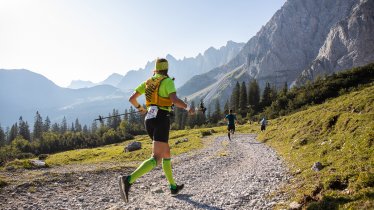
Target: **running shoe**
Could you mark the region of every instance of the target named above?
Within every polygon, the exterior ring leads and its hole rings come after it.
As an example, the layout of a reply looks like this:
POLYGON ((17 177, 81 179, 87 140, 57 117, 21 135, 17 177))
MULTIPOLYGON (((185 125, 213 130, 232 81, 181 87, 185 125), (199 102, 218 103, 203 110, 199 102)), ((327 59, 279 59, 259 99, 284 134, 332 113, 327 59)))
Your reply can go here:
POLYGON ((128 203, 128 193, 130 189, 131 185, 128 180, 128 177, 130 176, 119 176, 119 180, 120 194, 123 200, 127 203, 128 203))
POLYGON ((184 184, 180 184, 182 185, 176 185, 176 189, 174 189, 170 188, 171 192, 172 195, 176 195, 177 194, 184 188, 184 184))

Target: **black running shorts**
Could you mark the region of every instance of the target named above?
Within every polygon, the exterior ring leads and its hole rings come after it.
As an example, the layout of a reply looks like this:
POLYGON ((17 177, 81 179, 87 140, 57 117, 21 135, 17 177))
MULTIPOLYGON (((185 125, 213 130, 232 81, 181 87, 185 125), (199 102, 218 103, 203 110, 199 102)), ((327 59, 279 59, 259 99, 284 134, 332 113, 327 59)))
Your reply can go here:
POLYGON ((228 131, 232 130, 235 131, 235 125, 228 125, 227 128, 228 131))
POLYGON ((150 138, 155 141, 164 142, 168 143, 170 126, 170 114, 168 111, 162 110, 158 110, 156 118, 148 119, 145 122, 145 127, 150 138))

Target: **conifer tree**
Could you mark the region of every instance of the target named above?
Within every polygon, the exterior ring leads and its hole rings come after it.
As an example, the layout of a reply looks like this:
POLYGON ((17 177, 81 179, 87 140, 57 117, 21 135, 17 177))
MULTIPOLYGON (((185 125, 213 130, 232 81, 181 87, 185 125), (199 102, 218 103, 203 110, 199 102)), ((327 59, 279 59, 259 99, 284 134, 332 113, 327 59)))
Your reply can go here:
POLYGON ((74 128, 75 132, 81 132, 82 131, 82 127, 80 123, 79 122, 78 118, 77 117, 75 121, 74 128))
POLYGON ((247 88, 245 82, 243 81, 241 86, 240 89, 240 94, 239 107, 239 111, 242 117, 245 117, 247 113, 247 102, 248 104, 247 95, 247 88))
POLYGON ((228 112, 230 108, 229 101, 227 100, 224 106, 224 113, 228 112))
POLYGON ((288 86, 287 82, 285 82, 283 88, 281 92, 283 95, 286 95, 288 91, 288 86))
POLYGON ((85 126, 84 124, 83 129, 84 130, 82 130, 84 134, 89 134, 89 130, 86 124, 85 126))
POLYGON ((219 99, 216 99, 215 106, 215 110, 213 114, 212 121, 213 123, 217 123, 222 117, 222 114, 220 104, 219 99))
POLYGON ((24 121, 23 122, 22 115, 19 119, 19 135, 23 137, 23 139, 30 141, 31 141, 31 136, 28 123, 24 121))
POLYGON ((238 81, 237 82, 232 92, 230 103, 231 110, 232 108, 234 112, 237 112, 239 109, 240 92, 240 85, 238 81))
POLYGON ((51 126, 51 122, 48 116, 47 116, 44 122, 43 127, 43 132, 48 132, 50 130, 51 126))
POLYGON ((91 133, 94 134, 95 134, 98 128, 97 122, 95 121, 93 121, 91 127, 91 133))
POLYGON ((270 85, 271 84, 267 82, 265 87, 263 91, 263 93, 261 99, 261 108, 264 109, 266 107, 271 105, 272 99, 272 90, 270 85))
POLYGON ((258 84, 256 80, 252 80, 250 83, 249 87, 248 96, 248 104, 251 108, 253 110, 256 112, 260 111, 259 110, 260 96, 260 89, 258 84))
POLYGON ((10 143, 17 137, 18 133, 18 127, 17 123, 16 123, 12 125, 8 135, 8 143, 10 143))
POLYGON ((68 128, 67 125, 67 121, 64 115, 60 128, 60 130, 61 134, 65 134, 63 133, 67 132, 68 128))
POLYGON ((72 121, 71 126, 69 130, 72 132, 75 132, 75 127, 73 122, 72 121))
POLYGON ((117 129, 119 127, 121 120, 120 116, 117 115, 119 115, 119 111, 115 109, 113 109, 112 115, 112 119, 110 127, 114 129, 117 129))
POLYGON ((55 133, 59 133, 60 132, 60 128, 58 124, 59 123, 54 123, 51 128, 51 131, 55 133))
POLYGON ((2 127, 1 128, 1 123, 0 126, 0 147, 5 145, 6 143, 6 136, 4 131, 2 127))
POLYGON ((34 118, 34 123, 33 138, 34 140, 39 139, 42 137, 43 127, 43 121, 41 116, 37 110, 35 117, 34 118))

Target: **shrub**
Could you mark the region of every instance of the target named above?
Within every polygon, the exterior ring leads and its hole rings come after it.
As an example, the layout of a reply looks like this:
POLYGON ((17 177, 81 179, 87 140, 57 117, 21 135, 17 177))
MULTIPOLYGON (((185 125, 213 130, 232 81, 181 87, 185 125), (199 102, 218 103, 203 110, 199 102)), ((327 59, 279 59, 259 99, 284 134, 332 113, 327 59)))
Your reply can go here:
POLYGON ((5 181, 1 179, 0 180, 0 188, 2 188, 8 185, 9 184, 5 181))

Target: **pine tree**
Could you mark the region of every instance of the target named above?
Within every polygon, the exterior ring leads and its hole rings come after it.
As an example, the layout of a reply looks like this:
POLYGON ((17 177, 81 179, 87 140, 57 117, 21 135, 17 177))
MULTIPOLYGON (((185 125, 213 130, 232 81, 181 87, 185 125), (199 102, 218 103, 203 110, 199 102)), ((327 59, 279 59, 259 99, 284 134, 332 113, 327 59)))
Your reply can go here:
POLYGON ((110 126, 111 128, 116 129, 119 127, 121 120, 120 116, 119 115, 119 111, 115 109, 113 109, 112 116, 112 120, 110 126))
POLYGON ((55 133, 59 133, 60 132, 60 128, 58 124, 56 123, 54 123, 51 128, 51 131, 55 133))
POLYGON ((227 100, 224 106, 224 113, 228 113, 230 109, 229 102, 228 100, 227 100))
POLYGON ((4 131, 2 127, 1 128, 1 123, 0 126, 0 147, 5 145, 6 143, 6 136, 4 131))
POLYGON ((15 124, 13 124, 8 134, 8 143, 10 143, 17 137, 18 133, 18 126, 16 122, 15 124))
POLYGON ((94 134, 95 134, 98 128, 97 123, 97 121, 93 121, 91 127, 91 133, 94 134))
POLYGON ((43 129, 43 121, 41 116, 37 110, 35 117, 34 118, 34 123, 33 138, 34 140, 39 139, 42 137, 43 129))
POLYGON ((212 121, 213 123, 217 123, 222 117, 222 114, 219 100, 217 99, 216 98, 215 109, 215 110, 213 114, 212 121))
POLYGON ((128 114, 129 116, 128 111, 126 108, 125 111, 124 114, 125 112, 123 119, 124 121, 128 122, 129 118, 128 114))
POLYGON ((67 132, 68 128, 67 125, 67 121, 64 115, 60 128, 60 133, 63 134, 66 132, 67 132))
POLYGON ((74 128, 75 132, 81 132, 82 131, 82 127, 80 123, 79 122, 78 118, 77 117, 75 121, 74 128))
POLYGON ((31 136, 28 123, 24 121, 23 122, 22 115, 19 119, 19 135, 23 137, 23 139, 30 141, 31 141, 31 136))
POLYGON ((43 132, 48 132, 50 130, 51 126, 51 122, 48 116, 47 116, 44 122, 43 127, 43 132))
POLYGON ((89 134, 89 130, 87 126, 88 125, 84 125, 83 128, 83 133, 85 134, 89 134))
POLYGON ((237 82, 232 92, 231 98, 230 102, 231 108, 234 112, 236 112, 239 110, 240 90, 240 85, 238 81, 237 82))
POLYGON ((247 111, 247 101, 248 103, 247 96, 247 88, 245 82, 243 81, 241 86, 240 89, 240 94, 239 107, 239 111, 242 117, 246 117, 247 111))
POLYGON ((266 107, 271 105, 272 99, 272 94, 271 96, 272 90, 270 85, 271 84, 267 82, 265 87, 263 91, 263 93, 261 99, 261 108, 264 109, 266 107))
POLYGON ((259 111, 260 95, 260 89, 258 84, 256 80, 252 80, 250 83, 249 87, 248 96, 248 104, 250 107, 255 113, 259 111))
POLYGON ((69 130, 72 132, 75 132, 75 127, 73 122, 72 121, 71 126, 69 130))
POLYGON ((286 95, 288 91, 288 86, 287 82, 285 82, 283 88, 281 92, 283 95, 286 95))

